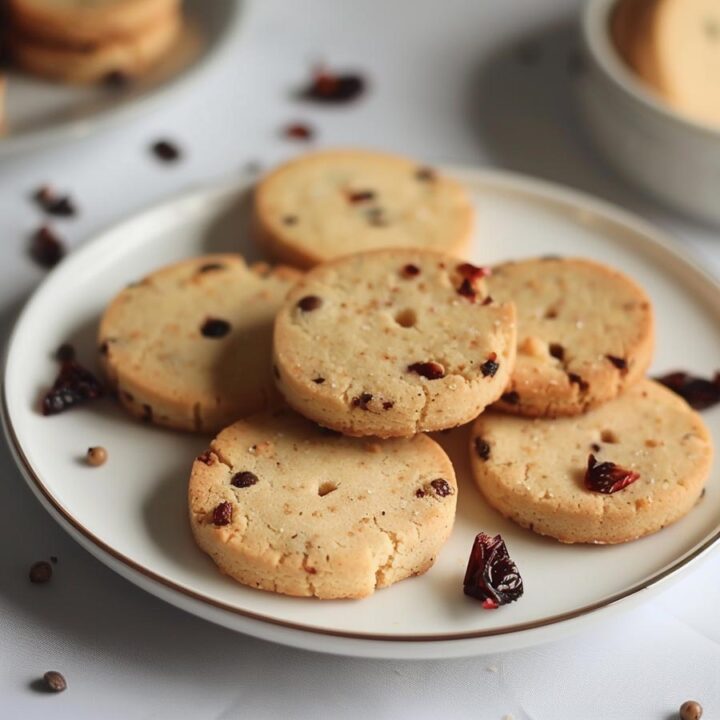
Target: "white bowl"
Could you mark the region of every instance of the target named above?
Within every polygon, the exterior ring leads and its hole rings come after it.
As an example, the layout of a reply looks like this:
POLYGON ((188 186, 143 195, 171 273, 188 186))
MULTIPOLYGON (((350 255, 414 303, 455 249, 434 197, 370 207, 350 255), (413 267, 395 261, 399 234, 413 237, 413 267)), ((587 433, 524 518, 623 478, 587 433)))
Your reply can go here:
POLYGON ((610 36, 610 16, 618 0, 588 0, 581 29, 588 69, 578 81, 579 104, 588 128, 598 147, 612 165, 629 180, 673 207, 710 222, 720 225, 720 130, 689 119, 676 112, 638 78, 619 55, 610 36))

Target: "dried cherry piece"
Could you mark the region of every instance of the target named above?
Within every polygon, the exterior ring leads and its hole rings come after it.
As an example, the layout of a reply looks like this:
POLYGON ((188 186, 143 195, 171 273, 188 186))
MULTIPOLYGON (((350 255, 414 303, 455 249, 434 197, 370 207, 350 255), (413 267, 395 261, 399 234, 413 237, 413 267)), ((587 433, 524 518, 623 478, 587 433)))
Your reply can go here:
POLYGON ((420 274, 421 271, 419 267, 413 264, 406 264, 401 270, 401 275, 406 278, 410 278, 415 277, 420 274))
POLYGON ((456 268, 457 272, 464 278, 473 281, 490 276, 492 272, 491 268, 483 266, 476 266, 468 262, 459 264, 456 268))
POLYGON ((691 375, 682 371, 676 371, 654 379, 682 397, 693 408, 697 410, 707 409, 720 402, 720 373, 716 373, 713 381, 691 375))
POLYGON ((550 355, 561 362, 564 360, 565 353, 565 349, 561 344, 557 343, 551 343, 549 346, 549 351, 550 355))
POLYGON ((47 185, 42 185, 34 194, 34 198, 42 210, 50 214, 63 217, 69 217, 74 216, 77 212, 76 206, 69 195, 57 195, 51 186, 47 185))
POLYGON ((64 243, 56 233, 47 226, 41 226, 33 236, 30 251, 31 256, 43 267, 50 268, 54 266, 64 257, 65 253, 64 243))
POLYGON ((481 372, 484 377, 494 377, 494 376, 499 368, 499 364, 497 361, 497 354, 493 352, 489 355, 487 360, 481 364, 480 368, 481 372))
POLYGON ((320 297, 309 295, 311 296, 306 296, 300 299, 297 304, 297 307, 304 312, 308 312, 313 311, 321 307, 322 303, 322 299, 320 297))
POLYGON ((395 401, 384 401, 382 404, 383 409, 387 411, 393 408, 395 403, 393 402, 395 401))
POLYGON ((349 202, 355 204, 359 203, 368 202, 374 200, 376 195, 374 191, 370 190, 365 190, 361 191, 353 191, 347 193, 347 198, 349 202))
POLYGON ((373 394, 365 392, 357 396, 352 399, 351 403, 353 407, 357 407, 364 410, 368 410, 368 406, 369 402, 373 400, 373 394))
POLYGON ((307 141, 312 140, 315 134, 315 130, 307 124, 298 122, 296 123, 291 123, 285 127, 283 133, 287 138, 296 140, 307 141))
POLYGON ((605 356, 607 360, 611 362, 618 370, 625 372, 628 368, 628 364, 626 359, 608 354, 605 356))
POLYGON ((232 520, 232 506, 230 502, 225 501, 218 504, 213 510, 212 517, 213 524, 217 526, 227 526, 232 520))
POLYGON ((429 361, 427 362, 418 362, 408 365, 407 370, 418 374, 430 380, 439 379, 445 377, 445 370, 442 364, 434 361, 429 361))
POLYGON ((462 296, 474 301, 477 295, 477 292, 474 288, 470 279, 464 278, 460 285, 457 289, 457 293, 462 296))
POLYGON ((169 140, 159 140, 152 145, 152 151, 157 158, 162 161, 168 163, 176 162, 181 156, 181 152, 178 146, 169 140))
POLYGON ((479 533, 474 540, 463 584, 465 594, 483 601, 483 606, 487 609, 494 609, 498 606, 513 602, 522 596, 524 590, 522 579, 516 565, 510 557, 505 544, 500 535, 492 537, 484 533, 479 533))
POLYGON ((590 385, 579 375, 575 373, 570 372, 566 374, 571 384, 577 384, 581 392, 587 391, 590 385))
POLYGON ((489 443, 480 437, 476 437, 474 441, 474 445, 476 453, 480 459, 487 461, 490 457, 491 449, 489 443))
POLYGON ((621 490, 637 480, 641 476, 636 472, 627 470, 609 461, 598 463, 594 455, 589 454, 587 470, 585 476, 585 485, 589 490, 606 494, 611 494, 621 490))
POLYGON ((249 471, 241 471, 234 475, 231 480, 231 485, 237 488, 247 488, 257 483, 259 479, 255 474, 249 471))
MULTIPOLYGON (((61 363, 60 371, 52 387, 42 399, 42 410, 44 416, 61 413, 73 406, 104 396, 104 387, 93 373, 86 369, 73 359, 63 359, 61 363)), ((68 352, 64 357, 70 357, 68 352)))
POLYGON ((301 93, 301 97, 308 100, 325 103, 347 103, 356 99, 365 91, 366 83, 362 75, 351 73, 337 73, 324 69, 320 69, 315 72, 311 81, 301 93))
POLYGON ((201 327, 201 332, 204 337, 213 338, 219 338, 223 337, 229 333, 231 329, 230 323, 226 320, 214 318, 207 318, 201 327))
POLYGON ((442 478, 438 478, 431 481, 430 484, 434 490, 436 495, 440 497, 446 497, 454 494, 454 490, 446 480, 442 478))

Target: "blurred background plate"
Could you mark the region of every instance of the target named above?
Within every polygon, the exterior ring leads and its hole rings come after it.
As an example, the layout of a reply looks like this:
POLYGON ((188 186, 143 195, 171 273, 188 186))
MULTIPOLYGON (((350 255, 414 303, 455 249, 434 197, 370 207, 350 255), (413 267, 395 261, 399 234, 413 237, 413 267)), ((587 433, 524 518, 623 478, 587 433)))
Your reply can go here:
POLYGON ((240 19, 242 0, 184 0, 186 22, 181 39, 171 53, 147 74, 121 89, 98 86, 82 87, 49 82, 11 69, 7 70, 6 127, 4 134, 0 134, 0 158, 18 152, 32 150, 82 137, 105 126, 122 122, 134 115, 150 109, 187 85, 222 54, 240 19))

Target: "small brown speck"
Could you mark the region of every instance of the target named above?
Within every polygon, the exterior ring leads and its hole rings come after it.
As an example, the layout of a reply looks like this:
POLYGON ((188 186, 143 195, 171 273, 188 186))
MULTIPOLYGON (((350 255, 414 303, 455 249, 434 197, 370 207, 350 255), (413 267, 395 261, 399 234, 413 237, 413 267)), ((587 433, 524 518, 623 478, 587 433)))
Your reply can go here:
POLYGON ((506 393, 501 396, 501 400, 506 403, 512 405, 517 405, 520 400, 519 394, 515 391, 511 391, 506 393))
POLYGON ((98 467, 104 464, 108 458, 107 450, 103 447, 99 446, 88 447, 86 455, 86 460, 87 464, 93 467, 98 467))
POLYGON ((52 576, 52 566, 46 561, 40 561, 33 563, 29 571, 29 578, 31 583, 36 584, 43 584, 49 582, 52 576))
POLYGON ((352 407, 359 408, 367 411, 369 402, 373 400, 373 394, 365 392, 357 396, 352 399, 351 403, 352 407))
POLYGON ((311 296, 306 296, 300 299, 297 304, 297 307, 304 312, 310 312, 316 310, 322 306, 322 300, 320 297, 309 295, 311 296))

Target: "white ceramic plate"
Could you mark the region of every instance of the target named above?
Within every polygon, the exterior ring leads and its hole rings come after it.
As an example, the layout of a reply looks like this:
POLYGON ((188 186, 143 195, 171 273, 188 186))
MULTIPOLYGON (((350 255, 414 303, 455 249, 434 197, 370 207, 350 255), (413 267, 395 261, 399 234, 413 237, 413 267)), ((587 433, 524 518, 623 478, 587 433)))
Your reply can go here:
MULTIPOLYGON (((284 597, 245 588, 219 574, 210 560, 193 545, 186 516, 186 483, 192 459, 206 446, 206 438, 148 427, 131 420, 108 399, 49 419, 38 413, 38 397, 57 372, 50 353, 65 340, 75 343, 82 360, 94 360, 96 324, 103 307, 120 288, 163 263, 210 251, 240 250, 255 255, 247 236, 247 182, 203 190, 144 213, 108 231, 69 257, 50 275, 26 306, 11 337, 4 379, 4 415, 8 436, 30 487, 53 516, 91 553, 143 588, 191 612, 234 629, 268 639, 322 651, 381 657, 444 657, 492 652, 555 638, 643 597, 696 559, 719 539, 720 475, 715 469, 705 497, 687 518, 652 537, 617 547, 565 546, 516 527, 487 508, 468 477, 467 427, 437 437, 452 455, 461 485, 456 527, 436 566, 423 577, 406 580, 363 601, 324 602, 284 597), (523 575, 526 591, 520 601, 492 612, 462 594, 462 578, 474 534, 501 532, 523 575), (110 461, 98 470, 89 468, 80 460, 89 444, 107 447, 110 461)), ((707 374, 716 368, 720 352, 720 291, 717 284, 692 265, 653 229, 619 211, 574 192, 529 179, 493 172, 454 172, 473 194, 479 214, 474 260, 485 263, 526 256, 551 254, 588 256, 616 266, 638 279, 652 295, 659 321, 655 372, 680 368, 707 374)), ((720 438, 720 407, 704 413, 716 439, 720 438)))
POLYGON ((11 69, 7 71, 8 77, 7 97, 5 102, 6 124, 5 132, 0 134, 0 157, 81 137, 106 125, 117 124, 136 114, 151 108, 171 93, 183 87, 215 58, 231 37, 240 12, 241 0, 215 0, 211 3, 200 0, 184 0, 186 25, 181 39, 167 58, 145 76, 121 90, 102 87, 77 87, 44 81, 11 69))

